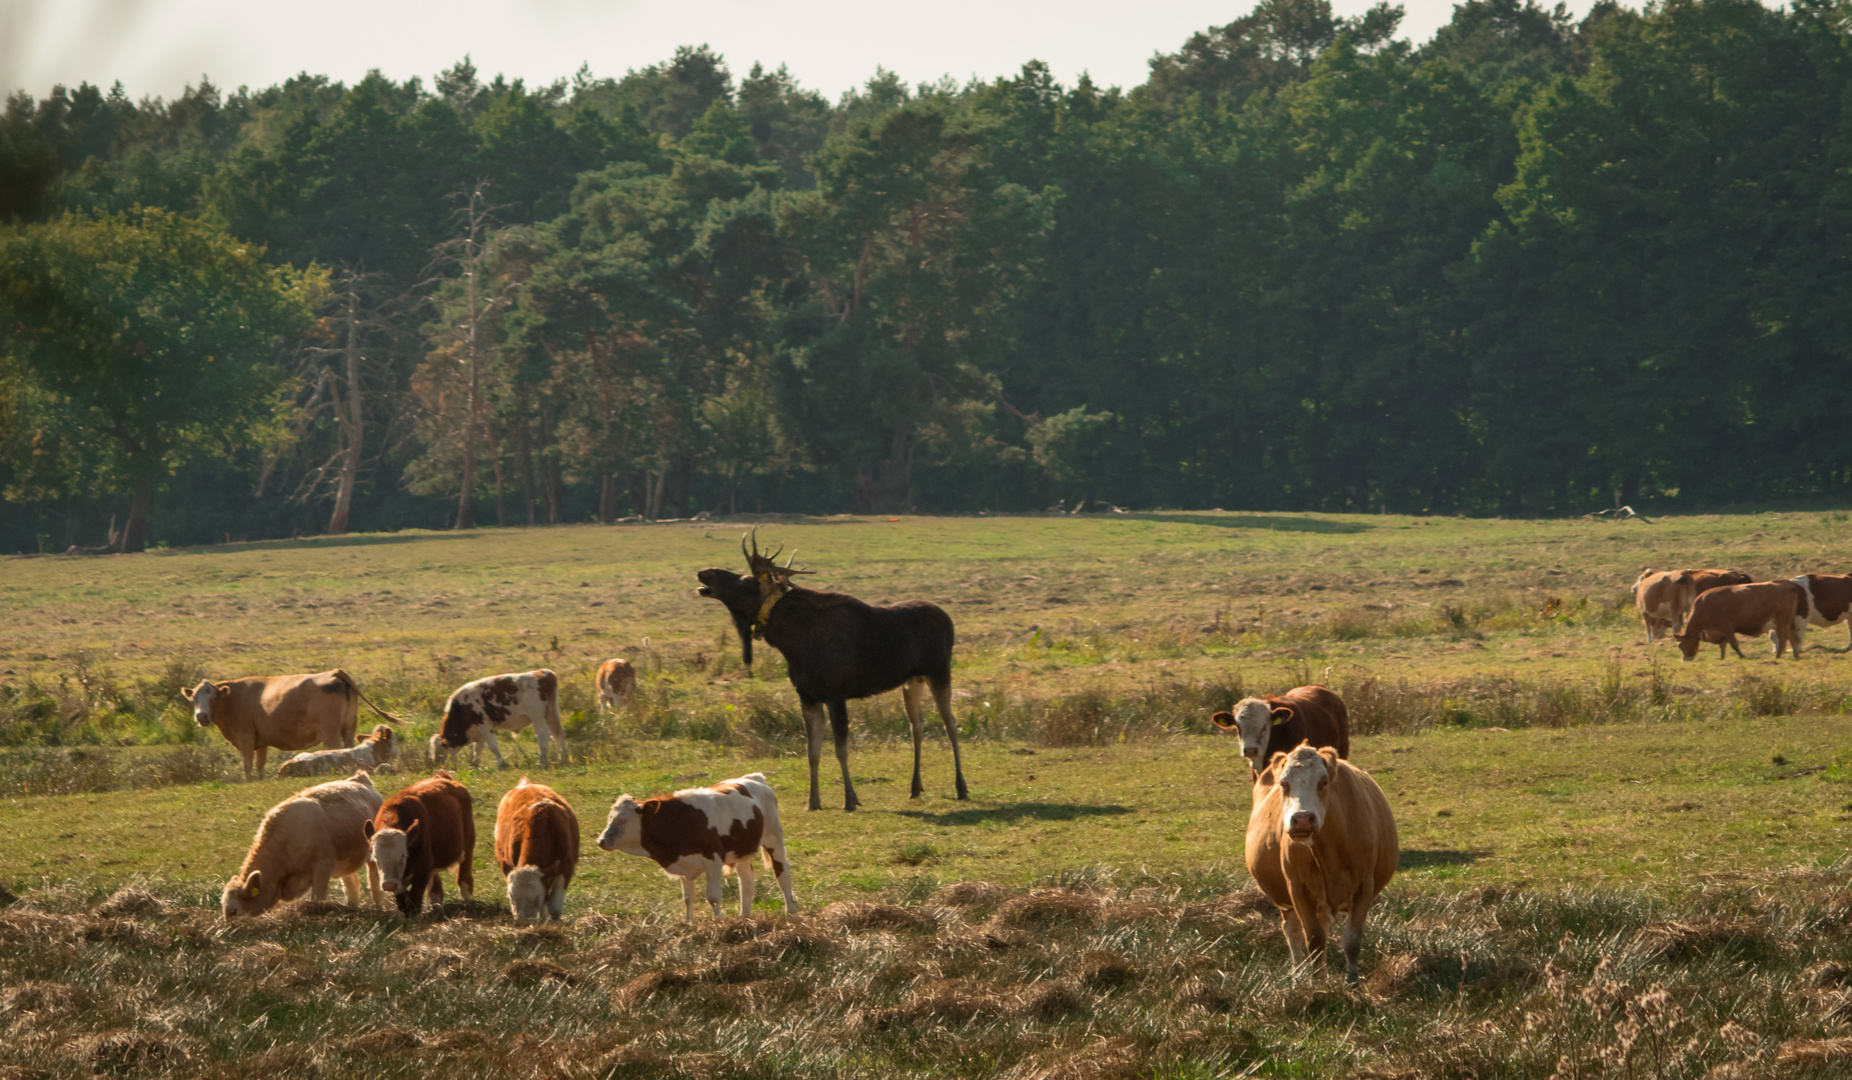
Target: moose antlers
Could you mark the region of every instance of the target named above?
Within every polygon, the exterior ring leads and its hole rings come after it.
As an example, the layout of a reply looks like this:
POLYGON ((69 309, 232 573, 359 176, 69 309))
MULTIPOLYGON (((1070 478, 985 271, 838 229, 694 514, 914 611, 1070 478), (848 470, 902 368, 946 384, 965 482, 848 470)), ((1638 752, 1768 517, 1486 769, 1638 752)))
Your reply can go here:
POLYGON ((759 572, 761 563, 765 564, 764 568, 776 573, 780 577, 812 573, 807 570, 796 570, 793 565, 797 552, 795 548, 783 567, 778 567, 775 561, 778 554, 782 553, 783 548, 782 544, 768 557, 760 552, 757 544, 755 527, 746 534, 742 534, 741 547, 750 569, 755 573, 759 572), (748 539, 752 545, 748 551, 748 539))

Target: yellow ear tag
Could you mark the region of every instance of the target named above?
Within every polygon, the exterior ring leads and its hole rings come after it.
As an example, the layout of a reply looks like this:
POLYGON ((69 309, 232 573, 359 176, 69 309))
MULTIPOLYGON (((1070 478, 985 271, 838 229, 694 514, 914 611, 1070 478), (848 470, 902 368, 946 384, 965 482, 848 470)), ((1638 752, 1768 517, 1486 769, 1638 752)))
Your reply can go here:
POLYGON ((254 899, 258 896, 260 889, 259 885, 255 884, 248 884, 245 891, 248 897, 254 899))
POLYGON ((1282 717, 1275 715, 1272 722, 1273 726, 1279 726, 1290 720, 1290 715, 1286 717, 1282 717))

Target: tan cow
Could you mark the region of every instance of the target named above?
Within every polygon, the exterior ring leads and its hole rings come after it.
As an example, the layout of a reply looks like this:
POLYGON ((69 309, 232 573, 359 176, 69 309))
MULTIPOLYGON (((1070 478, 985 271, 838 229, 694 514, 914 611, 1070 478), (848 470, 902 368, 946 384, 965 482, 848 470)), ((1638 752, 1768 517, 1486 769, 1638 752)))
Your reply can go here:
POLYGON ((214 726, 241 752, 246 780, 263 775, 268 748, 297 751, 321 742, 328 750, 352 747, 357 726, 359 700, 392 724, 400 723, 361 694, 351 676, 339 669, 314 674, 246 677, 217 683, 207 679, 194 688, 182 688, 182 694, 192 703, 196 721, 201 727, 214 726))
POLYGON ((1706 643, 1718 643, 1720 660, 1726 645, 1743 657, 1735 636, 1740 634, 1752 636, 1769 633, 1774 642, 1775 657, 1779 658, 1785 644, 1795 659, 1799 657, 1808 601, 1806 590, 1792 580, 1733 585, 1709 590, 1699 595, 1693 606, 1684 632, 1676 637, 1684 661, 1693 660, 1699 648, 1706 643))
POLYGON ((1739 571, 1715 569, 1694 569, 1654 571, 1649 568, 1642 571, 1633 588, 1637 611, 1643 621, 1649 642, 1662 638, 1669 627, 1674 635, 1681 633, 1691 607, 1697 596, 1712 588, 1750 583, 1754 580, 1749 574, 1739 571))
POLYGON ((621 709, 637 689, 637 674, 635 668, 626 658, 609 659, 601 665, 596 674, 596 685, 598 692, 600 713, 604 712, 607 707, 621 709))
POLYGON ((1277 753, 1255 782, 1253 805, 1246 837, 1246 863, 1258 886, 1282 914, 1283 929, 1295 972, 1312 957, 1323 966, 1330 916, 1339 912, 1348 914, 1343 939, 1347 981, 1357 982, 1360 944, 1369 909, 1395 873, 1399 852, 1396 826, 1386 797, 1368 774, 1338 757, 1334 749, 1301 744, 1289 753, 1277 753))
MULTIPOLYGON (((1807 574, 1792 580, 1807 593, 1807 602, 1803 613, 1808 625, 1820 627, 1830 627, 1844 622, 1852 624, 1852 575, 1830 574, 1807 574)), ((1852 652, 1851 642, 1844 651, 1852 652)))
POLYGON ((306 892, 316 901, 326 901, 331 878, 340 878, 348 906, 359 906, 358 870, 365 866, 374 909, 383 906, 379 869, 371 857, 365 829, 383 802, 364 769, 345 780, 328 782, 308 788, 273 807, 264 817, 242 866, 223 889, 222 910, 226 918, 262 914, 280 902, 296 899, 306 892))

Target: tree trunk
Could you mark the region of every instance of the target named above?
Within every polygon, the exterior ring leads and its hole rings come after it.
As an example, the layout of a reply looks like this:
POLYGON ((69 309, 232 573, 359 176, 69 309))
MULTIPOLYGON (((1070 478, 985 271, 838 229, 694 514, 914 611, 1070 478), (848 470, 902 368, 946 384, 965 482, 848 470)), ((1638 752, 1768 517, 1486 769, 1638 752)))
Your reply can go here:
POLYGON ((549 524, 560 524, 564 522, 563 496, 563 479, 559 462, 557 456, 549 455, 543 460, 543 473, 545 480, 549 524))
POLYGON ((857 484, 857 512, 873 514, 892 514, 904 508, 910 488, 910 472, 912 449, 910 423, 903 418, 895 422, 889 458, 879 463, 864 462, 858 471, 857 484))
POLYGON ((532 447, 531 432, 528 425, 524 421, 519 428, 525 524, 530 527, 535 524, 535 498, 536 480, 532 447))
POLYGON ((137 478, 129 515, 121 535, 118 551, 124 553, 136 553, 144 551, 146 546, 147 526, 151 503, 154 478, 151 470, 137 478))
POLYGON ((606 474, 603 478, 600 491, 599 514, 600 523, 610 524, 615 518, 615 507, 617 495, 617 477, 613 474, 606 474))
POLYGON ((347 387, 345 416, 337 403, 337 426, 345 443, 343 462, 338 482, 335 504, 327 529, 329 535, 344 535, 348 529, 352 501, 362 452, 364 428, 356 304, 356 300, 350 288, 347 307, 347 332, 346 351, 347 387))

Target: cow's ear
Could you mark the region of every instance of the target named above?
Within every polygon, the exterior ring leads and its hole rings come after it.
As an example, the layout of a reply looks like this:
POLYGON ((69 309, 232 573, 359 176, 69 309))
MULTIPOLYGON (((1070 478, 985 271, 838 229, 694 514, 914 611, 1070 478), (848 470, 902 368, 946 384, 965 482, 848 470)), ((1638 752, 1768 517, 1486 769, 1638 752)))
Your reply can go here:
POLYGON ((182 687, 180 691, 184 698, 190 701, 194 700, 195 696, 195 690, 190 687, 182 687))
POLYGON ((1256 785, 1270 787, 1275 784, 1274 771, 1270 762, 1268 766, 1253 773, 1254 782, 1256 785))
POLYGON ((1215 726, 1224 730, 1236 730, 1238 726, 1232 712, 1226 711, 1214 712, 1210 719, 1215 726))
POLYGON ((1280 706, 1274 706, 1270 711, 1275 726, 1280 725, 1291 719, 1294 715, 1294 709, 1289 706, 1282 705, 1280 706))
POLYGON ((363 823, 363 834, 370 841, 375 834, 376 829, 373 821, 369 820, 363 823))
POLYGON ((254 870, 245 877, 243 888, 244 893, 248 898, 255 899, 259 895, 261 888, 261 871, 254 870))
POLYGON ((408 843, 419 831, 422 823, 421 819, 416 819, 404 830, 408 843))
POLYGON ((215 690, 220 694, 229 693, 230 686, 229 682, 223 683, 215 684, 215 690))
POLYGON ((1338 755, 1334 748, 1326 746, 1317 748, 1317 752, 1325 762, 1329 772, 1333 774, 1337 771, 1338 755))
POLYGON ((1270 772, 1275 772, 1283 766, 1287 757, 1287 753, 1283 751, 1275 751, 1271 756, 1266 770, 1270 772))

